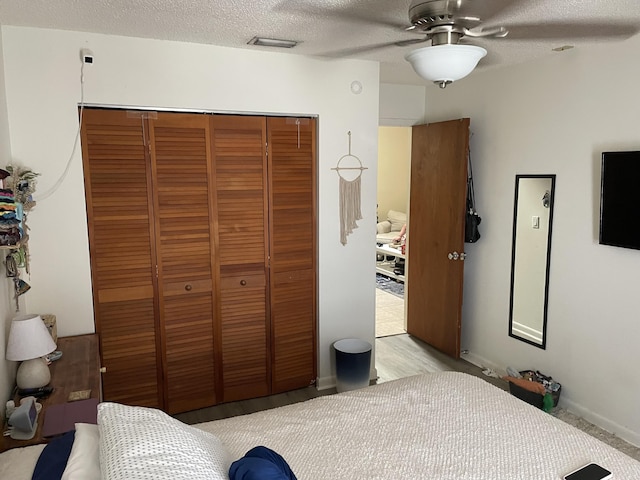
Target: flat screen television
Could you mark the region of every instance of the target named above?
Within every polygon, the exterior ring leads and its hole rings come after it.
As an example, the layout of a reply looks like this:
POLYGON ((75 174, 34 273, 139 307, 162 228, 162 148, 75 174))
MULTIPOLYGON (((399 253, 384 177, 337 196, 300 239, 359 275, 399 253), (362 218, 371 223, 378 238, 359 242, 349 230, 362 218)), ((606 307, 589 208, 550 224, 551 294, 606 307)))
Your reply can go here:
POLYGON ((624 152, 602 152, 600 214, 599 244, 636 249, 640 249, 640 151, 628 151, 624 152))

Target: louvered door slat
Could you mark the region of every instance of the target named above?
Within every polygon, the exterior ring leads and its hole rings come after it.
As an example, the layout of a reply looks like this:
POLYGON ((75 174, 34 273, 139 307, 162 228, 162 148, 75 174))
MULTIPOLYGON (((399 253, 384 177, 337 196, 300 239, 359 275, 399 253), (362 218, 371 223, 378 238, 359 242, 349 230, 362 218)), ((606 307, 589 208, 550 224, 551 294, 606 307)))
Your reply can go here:
POLYGON ((165 372, 167 395, 166 412, 175 413, 207 407, 216 404, 216 381, 214 347, 215 338, 213 284, 213 221, 210 210, 211 204, 209 184, 209 118, 203 115, 163 113, 150 122, 156 198, 156 222, 160 285, 160 307, 165 356, 165 372))
POLYGON ((149 165, 145 153, 141 118, 129 118, 125 112, 94 109, 85 109, 82 124, 83 163, 84 167, 96 329, 101 342, 102 365, 107 368, 103 378, 103 396, 105 400, 154 407, 162 405, 157 367, 158 355, 154 305, 154 276, 155 264, 149 206, 150 200, 149 165))
POLYGON ((302 119, 299 125, 285 118, 268 118, 269 170, 269 187, 271 206, 271 280, 270 287, 272 336, 273 340, 272 392, 276 393, 306 386, 316 378, 316 222, 316 130, 315 119, 302 119))
POLYGON ((265 118, 259 117, 214 116, 211 120, 218 234, 219 271, 221 284, 220 293, 220 305, 223 402, 268 395, 270 389, 269 308, 266 295, 267 277, 266 267, 267 251, 267 211, 268 205, 266 199, 265 118))

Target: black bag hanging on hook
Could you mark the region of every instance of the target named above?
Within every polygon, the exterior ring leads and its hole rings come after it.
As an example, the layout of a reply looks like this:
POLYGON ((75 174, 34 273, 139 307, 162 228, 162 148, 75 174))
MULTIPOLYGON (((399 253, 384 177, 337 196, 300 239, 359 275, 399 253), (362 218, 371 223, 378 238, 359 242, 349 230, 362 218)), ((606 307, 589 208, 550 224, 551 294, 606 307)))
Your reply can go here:
POLYGON ((467 208, 465 218, 465 243, 476 243, 481 237, 478 227, 481 222, 481 218, 478 214, 475 208, 475 199, 473 181, 471 161, 470 154, 468 157, 468 168, 467 191, 467 208))

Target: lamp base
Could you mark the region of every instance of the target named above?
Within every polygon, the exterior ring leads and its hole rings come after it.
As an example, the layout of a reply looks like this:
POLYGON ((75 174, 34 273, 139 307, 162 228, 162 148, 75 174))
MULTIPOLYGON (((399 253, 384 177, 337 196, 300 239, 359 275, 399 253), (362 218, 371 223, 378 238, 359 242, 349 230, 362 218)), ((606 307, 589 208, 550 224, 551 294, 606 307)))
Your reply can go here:
POLYGON ((46 386, 50 381, 51 377, 49 367, 41 357, 34 359, 23 361, 17 370, 16 381, 17 386, 21 389, 34 388, 40 388, 46 386))

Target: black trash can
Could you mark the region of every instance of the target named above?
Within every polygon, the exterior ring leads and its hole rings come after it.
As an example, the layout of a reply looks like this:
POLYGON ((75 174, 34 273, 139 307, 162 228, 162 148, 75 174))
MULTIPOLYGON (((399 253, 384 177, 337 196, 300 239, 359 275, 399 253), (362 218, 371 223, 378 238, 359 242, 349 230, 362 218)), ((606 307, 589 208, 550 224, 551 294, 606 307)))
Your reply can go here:
POLYGON ((369 385, 371 356, 372 347, 370 343, 360 339, 350 338, 336 341, 333 345, 335 351, 336 369, 336 387, 338 392, 342 392, 365 387, 369 385))

